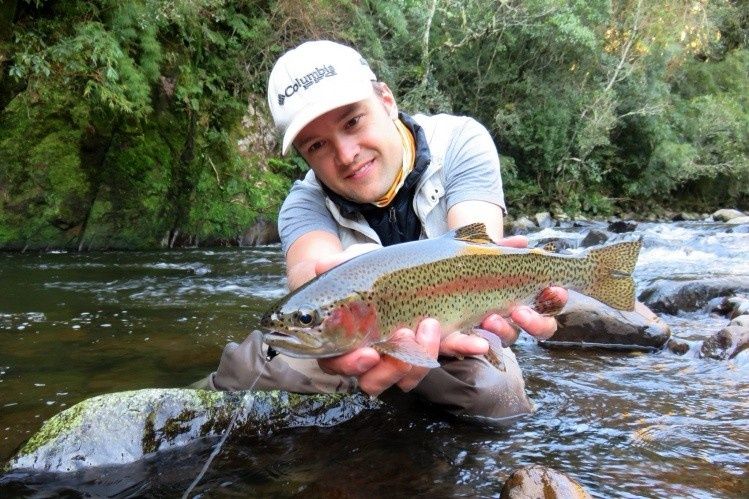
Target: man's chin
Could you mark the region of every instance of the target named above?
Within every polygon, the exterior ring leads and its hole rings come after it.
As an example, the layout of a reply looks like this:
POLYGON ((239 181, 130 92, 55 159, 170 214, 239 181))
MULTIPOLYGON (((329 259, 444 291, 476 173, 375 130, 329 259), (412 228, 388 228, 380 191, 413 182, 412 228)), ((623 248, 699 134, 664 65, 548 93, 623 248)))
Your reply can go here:
POLYGON ((349 189, 344 192, 339 194, 346 199, 353 202, 361 204, 368 204, 373 203, 377 200, 383 196, 375 196, 366 192, 362 192, 359 190, 349 189))

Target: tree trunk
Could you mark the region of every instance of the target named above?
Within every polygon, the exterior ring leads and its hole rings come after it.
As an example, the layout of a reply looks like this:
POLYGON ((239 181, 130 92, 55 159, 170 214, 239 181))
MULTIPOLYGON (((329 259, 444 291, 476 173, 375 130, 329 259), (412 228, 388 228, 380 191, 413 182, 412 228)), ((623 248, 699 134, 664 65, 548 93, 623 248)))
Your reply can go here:
POLYGON ((169 247, 173 247, 176 241, 177 236, 182 230, 188 219, 190 204, 190 199, 196 185, 196 174, 192 165, 195 155, 195 148, 197 117, 196 111, 191 111, 188 120, 185 141, 179 156, 174 163, 173 169, 172 182, 167 195, 168 205, 165 209, 167 214, 166 218, 171 224, 169 247))
POLYGON ((90 186, 90 194, 87 205, 87 210, 82 223, 76 246, 79 252, 83 250, 83 246, 86 233, 94 207, 100 191, 108 154, 113 144, 116 133, 119 128, 119 124, 115 124, 108 135, 103 135, 93 124, 89 127, 88 132, 81 141, 80 152, 81 164, 85 170, 89 172, 90 186))

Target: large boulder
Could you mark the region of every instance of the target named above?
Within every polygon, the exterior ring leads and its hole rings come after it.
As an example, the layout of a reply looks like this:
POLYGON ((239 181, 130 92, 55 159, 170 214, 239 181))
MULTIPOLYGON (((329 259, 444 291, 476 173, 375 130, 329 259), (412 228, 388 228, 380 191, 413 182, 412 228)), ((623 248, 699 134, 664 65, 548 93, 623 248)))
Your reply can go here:
POLYGON ((561 313, 556 316, 559 327, 552 338, 540 343, 547 346, 590 346, 620 349, 651 350, 660 350, 670 338, 670 328, 642 303, 636 302, 634 311, 620 311, 584 295, 570 291, 567 304, 561 313))
POLYGON ((197 440, 222 435, 236 415, 231 431, 233 436, 266 434, 285 428, 307 426, 330 426, 350 419, 366 409, 376 407, 378 403, 361 394, 348 395, 340 394, 300 395, 282 391, 254 392, 227 392, 187 389, 145 389, 101 395, 83 401, 49 419, 33 437, 24 444, 6 466, 6 470, 28 470, 50 472, 72 472, 94 467, 130 464, 156 452, 184 446, 197 440))
POLYGON ((749 224, 749 216, 742 216, 740 217, 736 217, 726 222, 729 225, 736 225, 749 224))
POLYGON ((737 277, 723 277, 711 279, 674 281, 662 279, 656 281, 640 293, 639 300, 643 302, 656 312, 668 313, 674 315, 682 311, 696 311, 706 308, 712 300, 723 297, 729 297, 749 292, 749 282, 745 279, 737 277))
POLYGON ((505 482, 500 494, 500 499, 590 499, 590 495, 580 483, 563 473, 554 469, 539 465, 532 465, 514 471, 505 482))
POLYGON ((735 209, 720 209, 713 213, 712 216, 713 220, 721 222, 727 222, 733 219, 746 216, 743 212, 735 209))

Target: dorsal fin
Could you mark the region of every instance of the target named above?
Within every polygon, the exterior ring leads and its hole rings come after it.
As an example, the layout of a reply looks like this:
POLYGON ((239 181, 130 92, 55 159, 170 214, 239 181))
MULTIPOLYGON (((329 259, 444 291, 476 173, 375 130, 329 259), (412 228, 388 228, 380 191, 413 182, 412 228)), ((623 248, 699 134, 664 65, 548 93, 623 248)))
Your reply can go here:
POLYGON ((456 230, 454 237, 455 239, 477 244, 482 244, 493 243, 486 231, 486 227, 484 223, 474 223, 462 227, 456 230))

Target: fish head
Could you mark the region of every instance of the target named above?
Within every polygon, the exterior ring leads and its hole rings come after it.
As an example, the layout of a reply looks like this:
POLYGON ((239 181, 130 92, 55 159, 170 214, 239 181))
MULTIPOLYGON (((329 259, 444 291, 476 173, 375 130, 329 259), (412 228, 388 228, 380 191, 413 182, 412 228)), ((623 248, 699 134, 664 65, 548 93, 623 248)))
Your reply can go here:
POLYGON ((264 335, 264 342, 277 351, 293 357, 306 358, 321 358, 340 355, 359 347, 375 342, 378 336, 376 311, 372 303, 356 294, 328 305, 314 305, 291 300, 281 304, 264 315, 261 320, 261 327, 267 331, 264 335))

